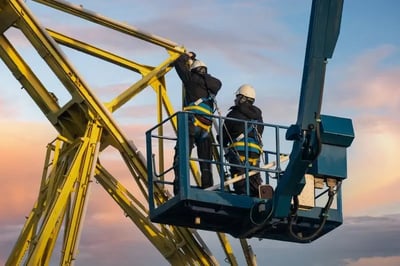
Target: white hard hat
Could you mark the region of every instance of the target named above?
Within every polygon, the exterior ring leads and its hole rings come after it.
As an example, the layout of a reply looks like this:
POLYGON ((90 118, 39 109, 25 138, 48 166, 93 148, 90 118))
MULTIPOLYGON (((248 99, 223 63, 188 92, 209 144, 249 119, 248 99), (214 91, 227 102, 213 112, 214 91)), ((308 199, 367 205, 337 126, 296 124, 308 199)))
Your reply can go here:
POLYGON ((199 67, 203 67, 207 68, 206 64, 203 62, 199 60, 195 60, 191 65, 190 70, 191 70, 195 69, 199 67))
POLYGON ((250 98, 255 100, 256 94, 254 89, 251 85, 247 84, 243 84, 245 85, 240 86, 238 90, 235 92, 236 96, 241 95, 246 96, 244 97, 250 98))

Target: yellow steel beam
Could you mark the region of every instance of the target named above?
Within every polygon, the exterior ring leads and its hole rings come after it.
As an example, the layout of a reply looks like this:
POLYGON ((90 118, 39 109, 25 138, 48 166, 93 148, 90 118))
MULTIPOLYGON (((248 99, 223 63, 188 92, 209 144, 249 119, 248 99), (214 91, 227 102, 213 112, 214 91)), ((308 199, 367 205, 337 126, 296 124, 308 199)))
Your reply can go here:
POLYGON ((64 246, 64 256, 71 255, 63 261, 71 261, 73 257, 75 245, 77 243, 80 224, 82 221, 83 206, 86 199, 85 191, 87 190, 90 178, 93 174, 93 170, 90 166, 97 161, 98 143, 101 130, 97 122, 94 126, 89 124, 88 129, 89 135, 81 139, 71 145, 65 145, 61 148, 61 141, 58 139, 55 146, 49 145, 41 184, 39 198, 26 222, 21 234, 11 253, 6 265, 19 265, 27 252, 26 260, 35 265, 48 265, 55 244, 62 224, 63 219, 67 216, 65 225, 64 246), (53 170, 47 175, 49 167, 53 170), (69 163, 72 157, 75 157, 72 163, 69 163), (54 153, 51 157, 52 150, 54 153))
POLYGON ((128 140, 122 133, 117 124, 112 117, 109 112, 91 91, 77 72, 73 68, 68 61, 64 59, 63 54, 53 40, 26 9, 21 2, 14 0, 9 0, 14 9, 20 16, 18 22, 18 26, 23 32, 37 50, 42 54, 44 59, 66 88, 77 101, 81 102, 90 109, 90 111, 98 117, 104 127, 108 132, 116 141, 120 149, 129 155, 135 164, 136 168, 143 176, 147 175, 146 167, 144 162, 137 159, 135 153, 128 144, 128 140))
MULTIPOLYGON (((19 237, 13 248, 13 249, 5 265, 22 265, 21 261, 28 250, 32 250, 32 243, 36 243, 38 228, 41 227, 40 220, 46 216, 49 211, 49 207, 53 198, 57 196, 57 189, 61 186, 63 174, 57 175, 63 168, 58 165, 61 146, 61 139, 56 139, 55 144, 48 144, 41 184, 39 191, 39 196, 30 214, 27 219, 19 237), (50 166, 53 170, 49 172, 50 166)), ((76 148, 76 145, 72 146, 76 148)))
POLYGON ((242 247, 243 253, 244 253, 247 264, 247 265, 252 266, 257 266, 257 263, 256 258, 253 252, 251 247, 248 243, 246 239, 240 239, 240 243, 242 247))
MULTIPOLYGON (((200 250, 196 242, 192 242, 191 245, 186 244, 181 246, 179 244, 179 234, 166 234, 165 231, 169 229, 164 225, 160 225, 163 229, 161 230, 151 222, 148 216, 148 211, 117 180, 98 163, 97 168, 96 179, 125 212, 127 217, 131 219, 159 251, 172 265, 189 265, 193 263, 193 258, 197 259, 194 261, 200 261, 205 259, 204 265, 207 265, 208 258, 206 253, 202 252, 194 257, 193 251, 189 249, 197 246, 196 250, 200 250)), ((186 230, 182 228, 175 227, 174 229, 184 235, 186 230)), ((190 241, 189 237, 183 242, 190 241)))
POLYGON ((31 97, 39 107, 45 115, 57 112, 60 108, 56 100, 53 95, 48 92, 40 81, 35 75, 31 69, 23 60, 19 55, 12 45, 4 35, 0 35, 0 56, 11 71, 15 77, 22 85, 26 90, 31 97))
MULTIPOLYGON (((147 216, 148 212, 147 208, 142 205, 115 179, 111 175, 105 181, 111 182, 111 186, 117 184, 117 187, 110 189, 105 189, 110 193, 114 199, 135 223, 156 247, 160 247, 159 251, 169 260, 175 260, 174 254, 177 252, 184 254, 184 258, 179 258, 182 260, 196 262, 201 262, 201 265, 211 265, 212 258, 204 251, 204 247, 199 246, 198 241, 193 238, 193 235, 189 229, 180 227, 170 226, 167 227, 163 226, 164 233, 160 233, 159 237, 154 238, 155 227, 147 216), (166 248, 167 244, 166 243, 160 244, 161 238, 162 235, 169 236, 169 243, 181 243, 179 244, 173 244, 176 249, 171 252, 170 248, 166 248), (117 200, 116 195, 120 195, 117 198, 122 198, 121 192, 131 200, 129 204, 121 204, 122 200, 117 200), (132 207, 133 201, 136 205, 132 207), (145 214, 145 218, 140 215, 145 214), (164 232, 168 230, 168 235, 164 232), (147 232, 150 228, 151 232, 147 232), (179 241, 175 240, 177 239, 182 239, 179 241), (158 245, 155 244, 156 241, 158 245)), ((131 172, 132 176, 136 179, 138 186, 146 198, 148 198, 147 189, 147 183, 140 182, 141 176, 136 173, 131 167, 131 163, 128 157, 124 153, 120 153, 131 172)), ((155 194, 157 203, 160 204, 166 201, 168 197, 161 187, 156 186, 155 194)), ((133 149, 137 151, 137 155, 140 159, 143 155, 134 146, 133 149)), ((104 180, 102 180, 102 185, 106 188, 104 184, 104 180)), ((173 265, 177 265, 174 262, 173 265)), ((191 266, 193 263, 189 263, 191 266)))
MULTIPOLYGON (((153 87, 162 87, 163 96, 162 98, 168 115, 172 115, 174 112, 172 105, 170 103, 166 93, 165 82, 162 77, 171 69, 170 64, 175 61, 178 56, 184 51, 183 48, 178 49, 180 53, 170 51, 171 56, 158 67, 151 69, 151 67, 141 65, 90 45, 71 38, 51 30, 47 29, 52 37, 54 37, 56 41, 69 46, 70 47, 84 52, 126 68, 142 73, 144 77, 121 94, 116 97, 107 104, 108 109, 113 112, 149 85, 153 87), (161 78, 163 82, 159 82, 161 78)), ((196 164, 192 162, 191 165, 194 171, 197 182, 199 183, 199 176, 196 164)), ((174 124, 174 128, 176 129, 176 120, 174 124)), ((160 122, 162 118, 160 116, 159 121, 160 122)), ((36 98, 41 99, 41 97, 37 97, 36 98)), ((30 90, 34 92, 36 90, 30 90)))
POLYGON ((87 136, 82 139, 82 143, 76 151, 76 154, 69 170, 65 175, 62 175, 63 179, 61 186, 57 188, 57 193, 48 204, 49 204, 48 211, 44 217, 43 223, 38 233, 35 245, 32 245, 32 249, 28 255, 27 261, 28 261, 34 265, 39 265, 43 263, 43 254, 48 254, 51 252, 48 248, 49 241, 54 241, 58 233, 54 230, 60 228, 60 224, 65 214, 67 204, 74 190, 74 187, 81 177, 81 175, 85 175, 81 170, 81 162, 90 159, 91 139, 87 136))
POLYGON ((238 264, 232 248, 226 235, 227 234, 221 233, 217 233, 217 235, 219 239, 222 244, 221 246, 222 246, 229 262, 231 266, 238 266, 238 264))
POLYGON ((17 14, 15 14, 10 5, 6 5, 8 4, 4 1, 0 1, 0 10, 1 14, 0 19, 0 33, 2 33, 4 32, 13 25, 18 18, 17 14))
POLYGON ((159 77, 164 76, 171 68, 171 64, 179 57, 180 53, 175 53, 168 58, 158 66, 151 71, 140 80, 127 89, 108 103, 107 102, 107 107, 113 112, 127 102, 141 91, 152 83, 158 81, 159 77))
POLYGON ((75 258, 77 246, 79 242, 82 223, 83 223, 83 217, 86 212, 86 209, 88 197, 88 192, 92 178, 94 177, 95 169, 99 153, 100 143, 100 139, 102 131, 102 127, 96 120, 94 123, 89 125, 87 137, 89 142, 89 144, 83 161, 78 162, 80 165, 74 192, 75 196, 71 199, 72 203, 71 207, 70 218, 66 227, 61 261, 62 265, 69 265, 75 258))
MULTIPOLYGON (((136 72, 141 74, 146 77, 141 81, 132 86, 122 94, 107 104, 108 108, 113 112, 124 103, 144 89, 145 87, 149 85, 153 88, 157 95, 157 109, 158 120, 159 124, 163 120, 161 108, 159 107, 164 106, 168 116, 172 116, 175 112, 173 107, 166 92, 166 88, 164 76, 171 68, 163 68, 163 65, 173 63, 180 54, 181 53, 176 53, 170 52, 170 57, 158 67, 163 71, 158 71, 153 67, 143 65, 132 61, 96 47, 92 45, 85 43, 49 29, 46 29, 49 33, 57 42, 61 44, 112 63, 136 72)), ((176 131, 176 119, 174 119, 173 124, 176 131)))
POLYGON ((73 38, 50 29, 46 28, 47 31, 54 40, 58 43, 76 50, 93 56, 116 65, 123 67, 136 72, 140 74, 145 75, 155 68, 154 67, 148 66, 134 62, 125 58, 112 53, 103 49, 101 49, 92 45, 73 38))
POLYGON ((169 40, 153 34, 147 33, 129 25, 115 21, 102 15, 96 13, 84 8, 83 6, 74 5, 69 3, 65 1, 47 0, 34 0, 34 1, 51 7, 62 11, 98 24, 120 32, 127 34, 145 41, 165 48, 171 51, 174 51, 179 53, 182 52, 182 48, 177 44, 169 40))
MULTIPOLYGON (((154 68, 138 64, 95 47, 78 41, 73 44, 73 40, 63 35, 43 29, 22 2, 15 0, 0 1, 1 12, 11 18, 3 22, 0 18, 0 29, 5 29, 14 23, 25 35, 70 93, 73 100, 61 110, 53 96, 43 87, 29 68, 13 49, 4 36, 0 40, 2 49, 6 55, 2 57, 17 78, 46 115, 50 116, 53 125, 57 124, 58 114, 63 111, 68 111, 73 104, 78 105, 81 111, 85 112, 86 119, 96 118, 104 129, 114 140, 115 146, 121 153, 136 182, 144 195, 147 196, 147 172, 145 160, 133 143, 129 143, 109 112, 115 111, 147 86, 152 86, 158 96, 157 104, 162 102, 168 115, 172 115, 174 111, 167 95, 164 76, 171 68, 171 63, 185 50, 174 43, 159 37, 144 33, 132 27, 118 23, 83 9, 58 1, 37 1, 133 36, 165 48, 170 55, 164 62, 154 68), (142 74, 143 78, 105 105, 100 102, 90 90, 83 80, 64 57, 54 40, 63 44, 142 74)), ((64 240, 65 255, 62 263, 73 260, 85 203, 88 178, 81 180, 75 175, 82 167, 87 171, 93 163, 89 157, 84 157, 82 150, 88 151, 98 139, 94 137, 88 140, 84 139, 82 145, 77 152, 70 144, 62 148, 64 152, 76 152, 76 158, 81 158, 82 164, 75 160, 73 164, 66 162, 50 173, 51 178, 44 183, 47 197, 39 196, 40 205, 46 205, 46 209, 39 206, 40 212, 32 211, 17 247, 24 251, 27 247, 26 240, 34 242, 29 248, 29 262, 44 264, 49 260, 56 236, 60 229, 62 219, 65 219, 67 231, 64 240), (77 198, 71 198, 71 190, 76 182, 82 182, 82 187, 76 192, 77 198), (65 179, 63 174, 65 169, 69 170, 69 178, 65 179), (42 224, 38 224, 40 219, 44 220, 42 224), (91 139, 95 142, 87 143, 91 139)), ((199 244, 190 231, 184 228, 162 226, 162 233, 158 232, 148 218, 146 208, 137 203, 133 207, 131 203, 136 199, 113 178, 107 175, 97 177, 109 193, 144 233, 168 260, 174 263, 183 258, 190 264, 213 265, 214 261, 199 244), (171 245, 180 239, 180 245, 171 245), (151 238, 156 231, 157 238, 151 238)), ((72 124, 78 127, 84 126, 86 121, 77 119, 70 125, 65 124, 64 129, 73 130, 72 124)), ((157 192, 159 203, 167 199, 161 188, 157 192)), ((17 251, 12 253, 10 261, 15 263, 14 255, 20 260, 23 252, 17 251)), ((159 122, 163 116, 160 108, 157 113, 159 122)), ((225 251, 230 248, 229 243, 224 240, 225 251)), ((173 121, 173 126, 176 131, 176 121, 173 121)), ((72 134, 68 134, 67 145, 72 134)), ((232 253, 230 261, 235 261, 232 253)), ((94 154, 92 149, 89 154, 94 154)))
POLYGON ((20 234, 17 240, 14 245, 9 257, 8 258, 5 265, 7 266, 20 265, 22 260, 26 253, 31 242, 29 240, 33 239, 34 234, 34 230, 33 225, 38 222, 33 219, 37 218, 36 215, 35 209, 36 210, 38 206, 36 202, 22 229, 20 234))

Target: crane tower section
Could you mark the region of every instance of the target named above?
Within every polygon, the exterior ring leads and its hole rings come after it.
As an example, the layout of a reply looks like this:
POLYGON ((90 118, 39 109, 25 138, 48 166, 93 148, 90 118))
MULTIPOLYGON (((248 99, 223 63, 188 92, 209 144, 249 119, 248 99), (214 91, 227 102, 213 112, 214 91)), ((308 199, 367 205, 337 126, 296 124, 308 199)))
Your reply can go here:
MULTIPOLYGON (((104 28, 150 45, 164 53, 160 63, 153 66, 140 63, 44 26, 34 15, 23 1, 11 0, 0 1, 0 54, 2 60, 59 134, 55 139, 49 142, 44 170, 38 197, 7 260, 7 265, 31 264, 36 265, 48 265, 58 241, 62 243, 60 265, 68 265, 77 259, 79 239, 82 231, 83 219, 89 199, 89 190, 96 180, 145 236, 168 262, 175 265, 180 263, 193 264, 214 265, 218 263, 199 234, 188 228, 155 224, 148 218, 147 200, 141 203, 140 198, 148 199, 146 161, 135 142, 126 136, 113 114, 124 106, 133 98, 149 87, 154 93, 157 121, 162 121, 165 115, 170 116, 175 112, 168 95, 165 76, 171 69, 171 64, 185 51, 184 47, 164 38, 144 32, 134 27, 110 19, 77 5, 71 4, 65 1, 34 1, 40 4, 53 8, 104 28), (65 47, 91 56, 116 67, 131 71, 139 79, 106 102, 100 100, 84 77, 66 56, 65 47), (101 162, 101 155, 106 148, 117 151, 130 174, 135 188, 141 195, 130 192, 101 162), (18 49, 18 44, 12 37, 13 32, 18 32, 42 60, 48 71, 45 76, 52 74, 59 83, 59 88, 48 88, 38 71, 18 49)), ((217 233, 223 248, 227 253, 227 257, 233 265, 237 265, 236 258, 231 252, 229 240, 223 234, 217 233)), ((164 202, 168 196, 161 189, 158 194, 158 202, 164 202)))
POLYGON ((60 0, 33 0, 39 4, 52 8, 150 46, 163 53, 159 64, 144 64, 42 25, 22 0, 0 0, 0 57, 58 133, 57 137, 49 143, 38 197, 9 256, 6 265, 49 265, 57 241, 61 243, 60 265, 71 265, 77 258, 84 217, 89 200, 89 191, 95 180, 110 196, 168 262, 173 265, 220 265, 197 230, 214 231, 230 265, 239 265, 226 233, 239 239, 247 265, 256 265, 255 257, 246 239, 253 237, 305 243, 312 241, 334 229, 342 223, 341 196, 340 184, 347 178, 346 150, 351 144, 354 134, 350 119, 320 114, 326 61, 332 56, 339 32, 343 0, 313 0, 297 122, 290 126, 262 124, 270 133, 274 144, 264 151, 264 164, 259 167, 244 166, 246 174, 240 177, 249 185, 249 176, 255 172, 263 172, 265 185, 260 186, 260 198, 233 194, 229 187, 237 180, 226 178, 225 171, 229 166, 223 155, 221 126, 227 118, 213 115, 213 168, 220 181, 219 185, 203 190, 197 188, 200 182, 197 159, 189 156, 187 146, 187 125, 191 112, 176 112, 168 95, 166 75, 172 68, 173 62, 182 54, 187 52, 186 48, 169 40, 103 16, 79 6, 60 0), (138 78, 133 83, 106 101, 99 99, 91 85, 66 56, 66 48, 92 57, 101 62, 129 71, 138 78), (114 114, 150 87, 154 95, 155 125, 146 132, 146 155, 142 154, 134 140, 128 138, 114 114), (47 86, 38 71, 20 51, 11 35, 17 31, 27 42, 59 84, 57 89, 47 86), (136 194, 131 191, 100 162, 105 149, 112 149, 119 154, 132 179, 136 194), (171 150, 179 142, 180 191, 174 196, 171 187, 171 150), (328 198, 325 207, 314 204, 319 197, 328 198), (335 195, 336 201, 335 208, 331 208, 335 195), (294 146, 284 149, 288 142, 294 146))

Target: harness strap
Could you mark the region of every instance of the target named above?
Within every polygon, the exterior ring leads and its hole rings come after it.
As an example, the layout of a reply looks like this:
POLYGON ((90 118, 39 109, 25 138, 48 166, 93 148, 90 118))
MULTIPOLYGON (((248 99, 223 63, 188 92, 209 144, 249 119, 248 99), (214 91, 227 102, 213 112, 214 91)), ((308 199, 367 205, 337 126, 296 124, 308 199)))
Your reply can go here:
POLYGON ((198 105, 206 100, 204 99, 206 98, 200 98, 193 103, 194 105, 198 105))
POLYGON ((200 105, 190 105, 185 107, 184 106, 184 111, 195 111, 193 112, 209 115, 213 114, 212 113, 212 111, 210 109, 200 105))
POLYGON ((199 127, 208 132, 210 131, 211 127, 211 125, 208 125, 204 123, 201 121, 200 120, 198 117, 194 116, 194 118, 193 125, 199 127))
MULTIPOLYGON (((259 158, 248 158, 247 160, 250 164, 252 166, 257 166, 258 162, 259 162, 259 158)), ((241 155, 239 156, 241 161, 244 162, 246 158, 244 158, 246 157, 241 155)))
MULTIPOLYGON (((262 147, 258 144, 251 138, 248 138, 248 142, 247 144, 249 151, 257 152, 257 153, 261 154, 262 152, 262 147)), ((228 147, 233 148, 239 151, 245 151, 245 147, 246 143, 243 141, 238 141, 233 143, 228 147)))
POLYGON ((193 124, 193 125, 202 129, 208 132, 210 131, 212 123, 212 119, 211 117, 207 117, 207 115, 212 115, 214 112, 213 108, 206 103, 204 103, 208 100, 212 100, 212 98, 199 98, 199 99, 191 103, 183 108, 184 111, 191 111, 195 113, 192 118, 193 124))

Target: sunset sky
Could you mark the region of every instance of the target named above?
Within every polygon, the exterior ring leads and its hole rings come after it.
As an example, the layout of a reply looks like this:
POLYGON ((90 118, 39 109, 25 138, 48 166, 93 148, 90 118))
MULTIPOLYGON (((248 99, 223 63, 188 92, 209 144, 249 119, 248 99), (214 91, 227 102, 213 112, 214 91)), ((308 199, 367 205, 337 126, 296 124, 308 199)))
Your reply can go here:
MULTIPOLYGON (((400 143, 400 36, 398 26, 400 22, 400 2, 396 0, 345 0, 339 39, 332 59, 328 61, 322 110, 322 114, 352 118, 356 138, 348 150, 348 176, 343 185, 344 225, 311 244, 303 245, 267 240, 250 239, 259 265, 304 265, 351 266, 400 265, 400 194, 397 190, 400 179, 399 169, 400 143)), ((196 53, 207 65, 210 73, 220 79, 223 85, 217 99, 223 115, 233 103, 234 91, 244 83, 252 84, 257 90, 256 105, 262 109, 265 122, 286 125, 296 122, 311 2, 303 0, 225 1, 143 1, 129 0, 99 1, 81 0, 72 2, 110 18, 173 41, 196 53)), ((37 197, 47 144, 57 136, 57 132, 14 77, 2 60, 0 66, 1 91, 0 98, 0 182, 0 265, 4 264, 37 197)), ((86 218, 76 265, 169 265, 165 259, 124 215, 122 211, 98 184, 94 184, 86 218)), ((97 29, 94 25, 51 9, 31 1, 24 1, 43 26, 71 35, 144 64, 152 65, 160 63, 166 55, 164 50, 142 45, 129 37, 113 38, 109 31, 97 29)), ((70 61, 102 101, 107 101, 134 83, 137 78, 125 70, 110 71, 112 66, 100 67, 99 61, 62 47, 70 61)), ((144 132, 154 124, 154 92, 149 88, 132 101, 127 108, 116 112, 115 116, 125 132, 145 154, 144 132)), ((21 53, 43 77, 48 78, 46 83, 55 88, 59 84, 46 74, 48 70, 38 59, 36 53, 14 28, 5 35, 15 41, 21 53)), ((180 82, 174 70, 166 75, 168 93, 177 111, 180 107, 180 82)), ((201 232, 205 240, 222 265, 225 257, 212 232, 201 232)), ((121 173, 123 182, 133 182, 119 167, 122 162, 110 156, 106 163, 121 173)), ((232 238, 232 244, 239 262, 244 263, 239 242, 232 238)))

